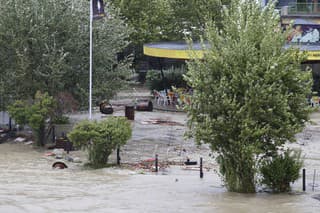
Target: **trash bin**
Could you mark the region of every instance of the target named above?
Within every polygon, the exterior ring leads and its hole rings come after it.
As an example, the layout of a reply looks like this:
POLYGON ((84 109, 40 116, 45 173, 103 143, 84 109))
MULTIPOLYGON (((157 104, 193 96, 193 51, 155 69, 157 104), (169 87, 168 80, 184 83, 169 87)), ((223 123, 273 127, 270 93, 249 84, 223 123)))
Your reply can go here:
POLYGON ((125 117, 126 117, 130 120, 134 120, 134 106, 125 106, 125 117))

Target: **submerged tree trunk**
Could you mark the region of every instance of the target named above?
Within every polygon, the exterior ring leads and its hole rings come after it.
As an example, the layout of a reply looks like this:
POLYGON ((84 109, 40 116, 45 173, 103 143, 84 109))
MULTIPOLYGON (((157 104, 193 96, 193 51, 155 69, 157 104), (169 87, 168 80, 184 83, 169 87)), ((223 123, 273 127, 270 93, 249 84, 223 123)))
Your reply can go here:
POLYGON ((223 175, 225 179, 225 183, 228 190, 232 192, 247 193, 255 193, 255 164, 253 160, 253 155, 249 153, 246 154, 230 153, 219 157, 220 171, 222 175, 223 175))
POLYGON ((37 145, 40 146, 44 146, 45 144, 45 125, 41 125, 37 132, 37 145))

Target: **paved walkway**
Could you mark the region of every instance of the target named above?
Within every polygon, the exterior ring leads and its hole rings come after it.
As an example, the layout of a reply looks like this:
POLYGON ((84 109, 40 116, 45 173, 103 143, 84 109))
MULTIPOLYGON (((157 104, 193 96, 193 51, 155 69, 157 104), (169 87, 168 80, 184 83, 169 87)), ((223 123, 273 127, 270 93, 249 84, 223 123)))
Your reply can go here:
POLYGON ((153 102, 153 106, 155 110, 167 111, 176 112, 183 112, 183 108, 178 108, 174 105, 158 105, 156 101, 148 88, 140 86, 136 87, 133 87, 132 89, 119 92, 116 97, 115 97, 109 102, 118 109, 119 106, 121 111, 125 105, 134 105, 138 99, 145 99, 150 100, 153 102))

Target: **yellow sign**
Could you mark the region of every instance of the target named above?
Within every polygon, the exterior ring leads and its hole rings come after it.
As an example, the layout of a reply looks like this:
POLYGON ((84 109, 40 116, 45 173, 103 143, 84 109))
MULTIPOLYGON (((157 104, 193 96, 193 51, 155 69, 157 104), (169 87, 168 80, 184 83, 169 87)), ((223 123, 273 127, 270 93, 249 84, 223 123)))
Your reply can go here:
POLYGON ((319 60, 320 62, 320 51, 307 51, 307 59, 308 61, 312 61, 319 60))

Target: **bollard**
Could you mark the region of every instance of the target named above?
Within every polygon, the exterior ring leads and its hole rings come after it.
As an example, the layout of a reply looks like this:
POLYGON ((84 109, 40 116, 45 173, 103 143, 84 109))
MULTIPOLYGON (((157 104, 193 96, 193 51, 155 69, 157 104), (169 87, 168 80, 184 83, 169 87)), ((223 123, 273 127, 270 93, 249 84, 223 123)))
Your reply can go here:
POLYGON ((203 160, 201 156, 200 158, 200 178, 203 178, 203 174, 204 176, 203 171, 203 160))
POLYGON ((305 191, 306 191, 306 171, 307 170, 303 169, 302 180, 302 190, 305 191))
POLYGON ((66 148, 65 146, 67 153, 68 155, 71 150, 71 143, 68 139, 66 142, 66 148))
POLYGON ((313 193, 314 192, 315 182, 316 174, 316 170, 314 169, 313 183, 312 188, 313 193))
POLYGON ((52 129, 52 142, 55 143, 56 136, 55 135, 55 127, 53 124, 52 129))
POLYGON ((155 172, 158 172, 158 154, 156 154, 155 157, 155 172))
POLYGON ((120 165, 120 159, 121 161, 120 154, 120 149, 118 146, 117 151, 117 165, 120 165))
POLYGON ((12 119, 13 118, 9 117, 9 130, 11 133, 12 129, 12 119))
POLYGON ((134 110, 134 106, 125 106, 125 117, 127 117, 129 121, 130 120, 134 120, 134 115, 135 111, 134 110))

